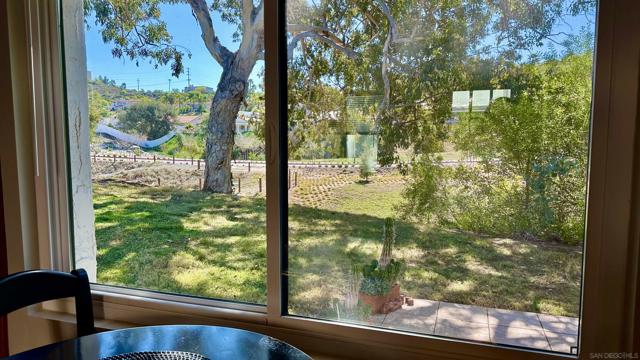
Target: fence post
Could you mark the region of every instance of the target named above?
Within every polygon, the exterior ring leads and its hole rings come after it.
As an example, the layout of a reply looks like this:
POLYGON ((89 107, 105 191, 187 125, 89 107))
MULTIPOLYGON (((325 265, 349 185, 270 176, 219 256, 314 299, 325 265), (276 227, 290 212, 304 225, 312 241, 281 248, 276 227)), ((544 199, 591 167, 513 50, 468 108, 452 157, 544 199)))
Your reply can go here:
POLYGON ((156 156, 154 153, 153 157, 153 161, 155 164, 156 160, 156 156))
POLYGON ((200 170, 200 159, 198 159, 197 162, 197 169, 200 170))
POLYGON ((134 163, 137 162, 137 158, 135 153, 133 157, 134 163))
POLYGON ((202 188, 202 178, 199 178, 199 190, 203 189, 202 188))
POLYGON ((262 180, 261 176, 258 180, 259 193, 263 192, 262 191, 262 180))
POLYGON ((194 163, 194 159, 195 158, 191 157, 191 165, 195 164, 194 163))
POLYGON ((161 185, 161 182, 159 176, 157 179, 158 187, 162 186, 161 185))
POLYGON ((295 172, 294 177, 294 187, 297 187, 298 178, 298 174, 299 173, 295 172))
POLYGON ((175 163, 175 155, 173 155, 172 162, 174 165, 175 163))
POLYGON ((251 170, 251 163, 249 160, 248 165, 248 171, 250 174, 251 170))
POLYGON ((93 154, 93 160, 95 164, 97 160, 96 157, 96 153, 93 154))
POLYGON ((113 161, 115 164, 116 160, 116 156, 117 155, 113 154, 113 161))
POLYGON ((241 179, 239 176, 238 181, 238 193, 242 192, 241 191, 241 179))

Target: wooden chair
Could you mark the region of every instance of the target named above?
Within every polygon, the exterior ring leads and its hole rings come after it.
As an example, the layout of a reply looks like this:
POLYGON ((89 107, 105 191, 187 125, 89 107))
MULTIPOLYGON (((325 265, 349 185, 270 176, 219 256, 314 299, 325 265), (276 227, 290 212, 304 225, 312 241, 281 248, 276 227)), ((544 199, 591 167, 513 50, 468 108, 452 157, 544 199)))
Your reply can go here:
POLYGON ((92 301, 87 273, 84 269, 77 269, 69 273, 46 270, 35 270, 16 273, 0 279, 0 316, 24 307, 45 301, 71 297, 75 298, 77 329, 78 337, 95 333, 92 301))

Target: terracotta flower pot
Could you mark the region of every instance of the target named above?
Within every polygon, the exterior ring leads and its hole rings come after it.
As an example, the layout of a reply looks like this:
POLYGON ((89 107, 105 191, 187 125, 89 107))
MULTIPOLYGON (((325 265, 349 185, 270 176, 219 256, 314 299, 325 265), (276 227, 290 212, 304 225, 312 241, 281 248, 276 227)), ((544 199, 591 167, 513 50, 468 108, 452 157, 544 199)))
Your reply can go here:
POLYGON ((361 292, 358 293, 359 300, 366 304, 370 306, 372 314, 379 314, 384 313, 383 310, 385 308, 385 304, 400 298, 400 284, 394 284, 388 293, 383 295, 378 295, 374 296, 365 294, 361 292))

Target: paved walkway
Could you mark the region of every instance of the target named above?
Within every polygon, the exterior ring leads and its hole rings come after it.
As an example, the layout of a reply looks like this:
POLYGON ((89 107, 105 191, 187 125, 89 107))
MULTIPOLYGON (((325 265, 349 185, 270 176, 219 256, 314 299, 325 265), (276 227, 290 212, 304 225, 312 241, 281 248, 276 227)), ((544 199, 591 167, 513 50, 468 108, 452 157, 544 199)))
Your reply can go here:
POLYGON ((497 309, 428 300, 414 299, 414 306, 403 306, 403 309, 393 312, 387 315, 375 315, 370 320, 372 325, 388 328, 490 343, 512 345, 567 353, 571 353, 571 346, 576 346, 579 320, 575 318, 497 309))

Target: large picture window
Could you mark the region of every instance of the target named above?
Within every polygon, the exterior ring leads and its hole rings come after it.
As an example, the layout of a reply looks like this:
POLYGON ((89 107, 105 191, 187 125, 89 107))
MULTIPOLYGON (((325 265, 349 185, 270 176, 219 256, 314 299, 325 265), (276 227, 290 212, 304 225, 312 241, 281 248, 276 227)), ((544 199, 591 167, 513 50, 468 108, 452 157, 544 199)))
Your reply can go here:
POLYGON ((361 2, 292 0, 287 2, 288 62, 288 265, 285 277, 288 283, 288 314, 489 343, 512 345, 564 353, 577 353, 592 83, 596 2, 554 1, 369 1, 361 2))
POLYGON ((84 11, 86 54, 92 201, 95 214, 95 245, 88 238, 76 238, 77 249, 96 248, 95 263, 85 261, 81 266, 95 266, 96 283, 164 292, 261 304, 266 304, 266 254, 263 60, 264 56, 262 7, 245 4, 249 12, 241 22, 234 2, 222 3, 212 11, 204 0, 180 2, 92 0, 84 2, 84 11))

